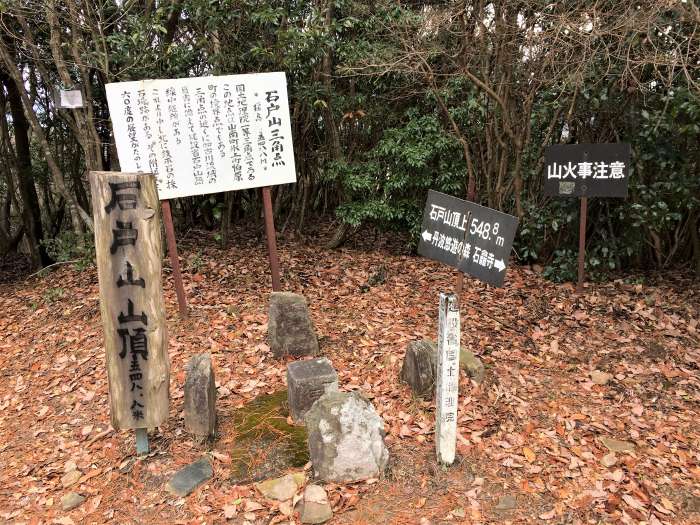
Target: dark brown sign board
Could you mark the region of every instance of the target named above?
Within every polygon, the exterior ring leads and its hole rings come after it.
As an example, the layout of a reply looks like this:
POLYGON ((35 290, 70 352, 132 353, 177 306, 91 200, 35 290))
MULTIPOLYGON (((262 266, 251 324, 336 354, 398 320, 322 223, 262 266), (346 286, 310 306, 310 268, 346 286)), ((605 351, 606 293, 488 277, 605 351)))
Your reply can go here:
POLYGON ((518 222, 517 218, 499 211, 435 191, 430 189, 424 210, 418 254, 451 266, 486 283, 498 287, 502 286, 518 222))
POLYGON ((548 147, 545 152, 545 174, 544 193, 548 196, 575 197, 627 197, 631 152, 631 144, 621 143, 602 143, 600 144, 557 144, 548 147))

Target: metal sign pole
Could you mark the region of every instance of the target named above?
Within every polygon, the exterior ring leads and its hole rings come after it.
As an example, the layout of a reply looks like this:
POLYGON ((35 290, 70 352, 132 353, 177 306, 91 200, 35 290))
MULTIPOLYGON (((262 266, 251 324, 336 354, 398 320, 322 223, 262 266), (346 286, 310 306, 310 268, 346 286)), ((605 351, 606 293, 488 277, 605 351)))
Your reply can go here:
POLYGON ((167 199, 161 201, 163 215, 163 219, 166 235, 166 240, 168 247, 169 256, 173 272, 173 277, 179 308, 179 312, 181 319, 186 319, 188 315, 186 297, 182 278, 177 250, 174 228, 172 217, 170 201, 167 199))
POLYGON ((272 278, 272 288, 274 292, 281 291, 280 278, 280 270, 276 242, 276 234, 275 229, 270 187, 263 187, 262 191, 265 225, 266 234, 268 249, 269 261, 272 278))
POLYGON ((585 251, 586 233, 587 211, 587 204, 588 200, 586 196, 580 198, 580 218, 579 241, 578 268, 578 277, 576 289, 576 293, 582 293, 583 289, 585 266, 585 251))

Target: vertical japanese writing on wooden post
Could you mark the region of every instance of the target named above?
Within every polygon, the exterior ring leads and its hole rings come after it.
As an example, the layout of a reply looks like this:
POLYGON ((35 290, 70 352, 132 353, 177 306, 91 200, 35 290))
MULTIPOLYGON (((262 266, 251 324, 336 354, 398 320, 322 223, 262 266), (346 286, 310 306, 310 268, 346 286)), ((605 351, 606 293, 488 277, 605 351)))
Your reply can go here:
POLYGON ((90 172, 90 178, 95 226, 95 239, 100 292, 101 311, 104 329, 106 360, 108 374, 112 425, 117 429, 156 427, 167 418, 169 397, 168 389, 169 373, 165 319, 161 280, 161 254, 160 225, 158 213, 159 205, 154 176, 149 174, 106 172, 90 172))
POLYGON ((456 446, 457 418, 459 374, 460 331, 460 321, 458 300, 454 294, 441 293, 439 310, 438 347, 438 356, 436 390, 436 430, 435 428, 437 458, 440 463, 448 465, 454 463, 456 446))

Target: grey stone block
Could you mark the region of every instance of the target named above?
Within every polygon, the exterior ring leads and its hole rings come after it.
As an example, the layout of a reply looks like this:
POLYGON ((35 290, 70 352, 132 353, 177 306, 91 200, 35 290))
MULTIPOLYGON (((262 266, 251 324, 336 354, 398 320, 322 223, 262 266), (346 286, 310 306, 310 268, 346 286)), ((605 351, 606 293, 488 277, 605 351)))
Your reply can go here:
POLYGON ((268 331, 270 347, 274 357, 278 358, 288 354, 296 357, 303 356, 316 356, 319 352, 318 342, 310 316, 306 300, 302 295, 286 292, 273 292, 270 297, 268 331))
POLYGON ((200 354, 192 357, 187 367, 187 372, 184 390, 184 406, 185 426, 188 432, 200 438, 207 438, 214 435, 216 419, 215 403, 216 399, 216 390, 214 373, 210 354, 200 354))
POLYGON ((295 422, 302 422, 305 415, 315 401, 328 391, 338 391, 338 376, 331 363, 327 358, 318 358, 311 360, 291 362, 287 367, 288 400, 290 410, 290 414, 295 422))

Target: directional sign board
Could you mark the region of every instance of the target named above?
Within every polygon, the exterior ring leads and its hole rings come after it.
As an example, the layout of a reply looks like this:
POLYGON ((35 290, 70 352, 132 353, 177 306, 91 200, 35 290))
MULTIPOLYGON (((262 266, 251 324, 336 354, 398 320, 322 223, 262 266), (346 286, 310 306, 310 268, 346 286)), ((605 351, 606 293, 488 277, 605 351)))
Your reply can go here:
POLYGON ((545 195, 552 196, 583 197, 627 197, 631 151, 630 145, 622 143, 611 143, 609 144, 576 144, 566 145, 560 144, 549 146, 545 153, 545 180, 544 189, 545 195))
POLYGON ((505 276, 505 272, 517 227, 518 219, 510 215, 435 191, 430 189, 424 212, 418 253, 426 257, 442 262, 493 286, 502 287, 505 276))

